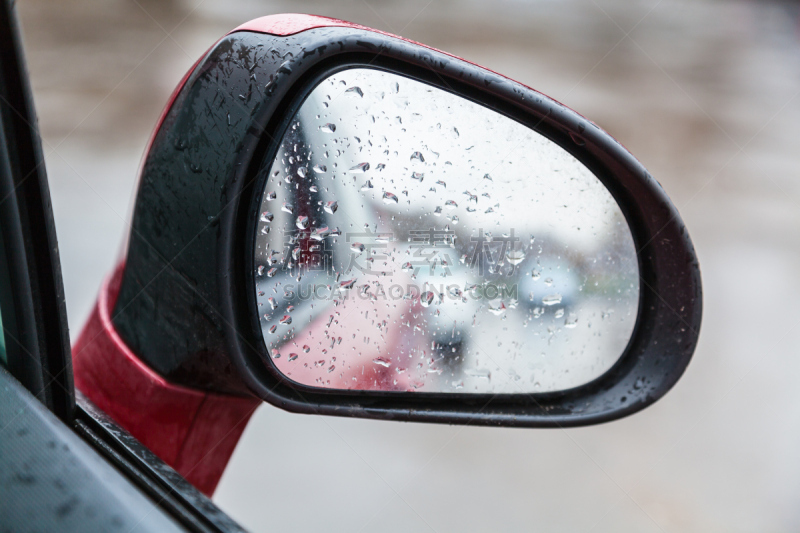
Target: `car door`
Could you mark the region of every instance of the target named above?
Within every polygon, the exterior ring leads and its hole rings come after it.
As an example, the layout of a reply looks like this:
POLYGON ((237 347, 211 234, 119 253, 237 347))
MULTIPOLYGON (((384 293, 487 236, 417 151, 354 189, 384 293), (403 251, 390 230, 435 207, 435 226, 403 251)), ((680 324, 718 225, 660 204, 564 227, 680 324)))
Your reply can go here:
POLYGON ((0 325, 0 531, 235 531, 241 528, 178 475, 96 409, 83 397, 75 398, 67 321, 56 237, 44 160, 22 56, 13 2, 0 2, 0 325))

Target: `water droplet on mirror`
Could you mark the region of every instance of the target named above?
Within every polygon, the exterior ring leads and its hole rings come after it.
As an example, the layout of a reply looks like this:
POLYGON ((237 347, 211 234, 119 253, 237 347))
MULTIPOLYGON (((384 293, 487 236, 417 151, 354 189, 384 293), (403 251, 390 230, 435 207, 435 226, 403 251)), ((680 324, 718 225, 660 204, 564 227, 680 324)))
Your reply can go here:
POLYGON ((552 286, 553 284, 553 278, 548 277, 548 278, 545 279, 544 282, 546 286, 552 286))
POLYGON ((435 294, 430 291, 424 291, 420 296, 420 302, 423 307, 429 307, 433 302, 435 298, 435 294))
POLYGON ((359 87, 355 86, 354 87, 348 88, 345 92, 345 93, 349 93, 357 95, 360 97, 363 97, 363 92, 359 87))
POLYGON ((267 276, 269 277, 273 277, 275 276, 277 272, 277 268, 272 268, 267 272, 267 276))
POLYGON ((274 334, 275 333, 277 329, 277 325, 272 325, 269 329, 269 333, 272 334, 274 334))
POLYGON ((437 206, 434 211, 433 214, 436 216, 440 216, 442 212, 442 210, 441 206, 437 206))
POLYGON ((520 249, 516 250, 509 250, 506 255, 506 258, 509 263, 514 266, 518 265, 524 260, 526 256, 523 250, 520 249))
POLYGON ((424 177, 424 173, 416 172, 412 172, 411 178, 416 180, 422 182, 424 177))
POLYGON ((319 173, 323 173, 327 172, 327 166, 318 164, 313 167, 314 172, 319 173))
POLYGON ((287 325, 291 324, 292 322, 292 317, 288 315, 284 315, 280 320, 280 324, 287 325))
POLYGON ((373 359, 373 363, 383 367, 387 367, 387 368, 391 365, 391 361, 388 358, 384 357, 378 357, 373 359))
POLYGON ((488 309, 493 315, 498 316, 502 315, 506 312, 507 308, 504 303, 505 302, 500 302, 500 304, 496 306, 488 306, 488 309))
POLYGON ((325 238, 331 234, 331 233, 328 227, 323 227, 319 228, 315 228, 312 232, 310 236, 311 240, 321 241, 325 238))
POLYGON ((324 209, 327 213, 332 214, 333 214, 337 211, 338 207, 338 203, 335 201, 329 201, 324 205, 324 209))
POLYGON ((557 309, 554 314, 554 318, 558 319, 563 317, 565 313, 563 308, 559 308, 561 309, 557 309))
POLYGON ((534 281, 540 279, 541 273, 539 270, 535 269, 534 268, 531 272, 531 276, 534 281))
POLYGON ((362 191, 366 191, 372 189, 373 189, 373 185, 371 182, 371 180, 367 180, 365 184, 362 186, 360 190, 362 191))
POLYGON ((296 220, 296 225, 298 229, 305 229, 308 227, 309 223, 309 218, 306 216, 298 216, 296 220))
POLYGON ((332 133, 336 131, 336 128, 335 124, 329 123, 320 127, 320 130, 327 133, 332 133))
POLYGON ((395 203, 395 204, 399 202, 399 200, 396 195, 390 192, 384 192, 383 195, 383 201, 388 204, 395 203))
POLYGON ((417 160, 421 162, 425 162, 424 156, 418 151, 414 151, 410 157, 410 160, 417 160))
POLYGON ((445 206, 451 209, 454 209, 458 207, 457 203, 453 200, 448 200, 445 202, 445 206))
POLYGON ((293 361, 297 359, 298 358, 298 354, 294 353, 290 353, 289 358, 288 356, 288 361, 293 361))
POLYGON ((401 268, 402 270, 407 272, 413 270, 414 267, 413 267, 412 263, 408 262, 407 262, 403 264, 401 268))
POLYGON ((562 296, 557 293, 553 293, 555 294, 548 295, 542 298, 542 305, 549 306, 556 305, 562 302, 562 296))
POLYGON ((305 353, 309 353, 310 351, 310 347, 308 345, 304 345, 302 348, 303 352, 305 353))
POLYGON ((308 170, 304 167, 301 167, 297 169, 297 175, 301 178, 305 178, 307 175, 308 170))
POLYGON ((348 170, 352 173, 363 173, 369 170, 370 166, 371 165, 367 162, 363 162, 361 163, 356 165, 348 170))
POLYGON ((356 282, 356 279, 352 279, 354 280, 343 281, 339 283, 339 288, 343 290, 348 290, 352 289, 356 282))
POLYGON ((458 287, 452 286, 454 287, 450 287, 448 291, 450 295, 454 298, 459 298, 462 296, 462 292, 458 287))
POLYGON ((260 220, 263 222, 270 222, 273 220, 274 216, 271 212, 266 211, 261 214, 260 220))
POLYGON ((257 275, 259 276, 263 275, 265 267, 264 265, 259 265, 257 268, 257 275))
POLYGON ((276 192, 269 192, 265 197, 267 201, 271 201, 276 199, 276 192))
POLYGON ((488 174, 485 174, 483 178, 490 181, 493 181, 492 177, 487 173, 488 174))
POLYGON ((293 207, 289 204, 286 202, 285 201, 282 205, 281 210, 290 214, 293 214, 293 207))
POLYGON ((578 318, 574 313, 570 313, 565 320, 564 328, 569 328, 571 329, 576 327, 577 326, 578 318))
POLYGON ((269 297, 271 298, 268 298, 268 302, 273 310, 275 310, 278 306, 277 302, 276 301, 273 297, 269 297))
POLYGON ((364 252, 365 248, 365 246, 361 243, 356 242, 351 245, 351 251, 359 254, 364 252))

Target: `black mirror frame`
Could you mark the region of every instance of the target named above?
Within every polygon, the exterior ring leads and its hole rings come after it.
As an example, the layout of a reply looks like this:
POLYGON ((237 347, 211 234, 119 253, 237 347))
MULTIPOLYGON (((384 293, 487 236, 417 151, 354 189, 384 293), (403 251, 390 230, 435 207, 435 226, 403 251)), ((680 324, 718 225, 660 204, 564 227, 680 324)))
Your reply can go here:
POLYGON ((320 27, 285 36, 241 30, 224 37, 195 67, 156 135, 143 167, 125 271, 113 318, 120 335, 143 360, 174 383, 236 394, 253 394, 288 411, 384 419, 505 426, 556 427, 588 425, 616 419, 643 409, 665 394, 682 375, 696 346, 701 318, 701 284, 699 266, 685 226, 664 191, 635 158, 600 128, 561 104, 518 83, 460 59, 402 39, 362 28, 320 27), (586 385, 565 391, 531 394, 482 394, 333 391, 299 385, 287 379, 270 363, 258 320, 252 274, 255 218, 264 184, 253 179, 264 158, 274 155, 288 121, 316 82, 338 70, 355 66, 379 68, 419 80, 474 101, 526 125, 559 144, 592 170, 614 195, 629 223, 638 253, 641 284, 639 312, 633 336, 623 355, 609 371, 586 385))

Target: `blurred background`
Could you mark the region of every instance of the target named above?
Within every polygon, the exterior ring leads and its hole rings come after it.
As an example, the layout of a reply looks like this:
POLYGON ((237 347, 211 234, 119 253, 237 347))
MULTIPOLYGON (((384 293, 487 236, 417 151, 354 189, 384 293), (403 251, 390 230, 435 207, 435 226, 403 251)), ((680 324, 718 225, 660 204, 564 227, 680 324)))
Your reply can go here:
POLYGON ((252 531, 428 531, 769 532, 800 531, 800 129, 800 5, 793 3, 696 0, 692 1, 523 0, 390 2, 382 0, 299 2, 184 0, 19 0, 18 6, 46 155, 73 339, 88 316, 101 281, 114 265, 125 229, 139 160, 160 111, 185 71, 221 35, 250 18, 281 12, 304 12, 343 18, 429 44, 512 77, 580 111, 622 142, 659 180, 678 207, 693 238, 703 271, 705 310, 699 346, 685 376, 667 396, 640 414, 601 426, 564 431, 436 426, 293 415, 264 404, 250 423, 213 499, 252 531))

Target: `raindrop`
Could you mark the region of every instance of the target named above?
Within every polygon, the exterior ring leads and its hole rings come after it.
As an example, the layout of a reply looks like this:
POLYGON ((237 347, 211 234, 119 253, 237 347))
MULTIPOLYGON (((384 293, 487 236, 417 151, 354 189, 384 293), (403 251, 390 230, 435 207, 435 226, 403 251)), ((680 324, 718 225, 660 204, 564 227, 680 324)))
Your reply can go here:
POLYGON ((298 354, 294 353, 290 353, 289 358, 288 356, 288 361, 293 361, 297 359, 298 358, 298 354))
POLYGON ((301 178, 305 178, 307 174, 307 168, 303 167, 301 167, 297 169, 297 175, 301 178))
POLYGON ((363 173, 369 170, 370 166, 368 162, 363 162, 361 163, 356 165, 348 170, 352 173, 363 173))
POLYGON ((433 214, 436 216, 440 216, 442 212, 442 210, 441 206, 437 206, 434 211, 433 214))
POLYGON ((318 164, 313 167, 314 172, 319 173, 323 173, 327 172, 327 166, 318 164))
POLYGON ((523 250, 520 249, 516 250, 509 250, 506 255, 506 259, 510 264, 515 266, 520 264, 525 258, 525 254, 523 250))
POLYGON ((292 322, 292 317, 288 315, 284 315, 280 320, 280 324, 287 325, 291 324, 292 322))
POLYGON ((456 202, 453 200, 448 200, 445 202, 445 206, 451 209, 454 209, 458 207, 456 202))
POLYGON ((360 190, 363 191, 373 189, 373 184, 372 186, 371 180, 367 180, 365 184, 362 186, 360 190))
POLYGON ((435 296, 433 292, 429 291, 426 291, 420 295, 420 302, 423 307, 429 307, 433 303, 435 296))
POLYGON ((531 276, 534 281, 540 279, 541 273, 538 269, 533 269, 531 272, 531 276))
POLYGON ((383 199, 385 203, 389 204, 393 203, 397 203, 400 201, 399 200, 396 195, 390 192, 384 192, 383 195, 383 199))
POLYGON ((329 201, 324 205, 324 209, 326 212, 330 214, 334 214, 337 210, 338 209, 338 205, 337 201, 329 201))
POLYGON ((401 268, 402 270, 407 272, 413 270, 413 266, 412 263, 408 262, 407 262, 403 264, 401 268))
POLYGON ((550 306, 558 304, 562 302, 562 297, 559 293, 556 293, 546 296, 542 299, 542 304, 546 306, 550 306))
POLYGON ((554 318, 558 319, 563 317, 565 313, 563 308, 559 308, 561 309, 557 309, 554 314, 554 318))
POLYGON ((576 315, 571 313, 568 316, 565 320, 564 328, 569 328, 571 329, 576 327, 577 325, 578 319, 576 315))
POLYGON ((274 192, 269 192, 265 197, 267 201, 271 201, 276 199, 276 192, 272 191, 274 192))
POLYGON ((454 286, 453 286, 449 288, 449 293, 452 297, 457 298, 461 297, 462 293, 462 292, 458 287, 454 286))
POLYGON ((278 306, 277 302, 276 301, 273 297, 269 297, 271 298, 268 298, 268 302, 273 310, 275 310, 278 306))
POLYGON ((446 183, 444 181, 440 180, 439 179, 436 183, 437 185, 441 185, 442 187, 446 188, 446 183))
POLYGON ((356 282, 355 278, 352 280, 344 281, 339 283, 339 288, 343 290, 348 290, 352 289, 356 282))
POLYGON ((320 127, 320 130, 327 133, 331 133, 335 132, 336 128, 335 124, 329 123, 320 127))
POLYGON ((365 249, 365 247, 362 243, 354 242, 351 246, 351 251, 357 253, 363 253, 365 249))
POLYGON ((259 276, 263 275, 265 267, 264 265, 259 265, 257 268, 257 275, 259 276))
POLYGON ((489 180, 489 181, 493 181, 492 177, 487 173, 488 174, 485 174, 483 178, 489 180))
POLYGON ((267 272, 267 276, 269 277, 273 277, 275 276, 277 272, 277 268, 272 268, 267 272))
POLYGON ((331 234, 331 233, 328 227, 322 227, 320 228, 316 228, 311 232, 310 238, 314 240, 320 241, 331 234))
POLYGON ((274 334, 275 333, 277 329, 277 325, 272 325, 269 329, 269 333, 272 334, 274 334))
POLYGON ((410 158, 410 160, 418 160, 421 162, 425 162, 424 156, 418 151, 414 151, 416 152, 413 152, 410 158))
POLYGON ((303 352, 305 353, 309 353, 310 351, 310 347, 308 345, 304 345, 302 348, 303 352))
POLYGON ((350 93, 358 95, 359 97, 363 97, 363 92, 359 87, 355 86, 346 90, 345 93, 350 93))
POLYGON ((388 368, 391 364, 390 360, 388 358, 382 357, 378 357, 373 359, 373 363, 374 363, 380 366, 386 367, 388 368))
POLYGON ((282 205, 282 206, 281 210, 290 214, 293 214, 293 207, 286 202, 285 201, 282 205))
POLYGON ((414 179, 419 181, 422 182, 424 177, 424 173, 416 172, 412 172, 412 173, 411 177, 414 179))
POLYGON ((272 213, 270 212, 266 211, 261 214, 260 220, 263 222, 270 222, 272 221, 274 217, 272 213))
POLYGON ((490 312, 496 316, 500 316, 500 315, 504 314, 507 309, 507 308, 504 303, 505 302, 500 302, 500 303, 497 307, 489 306, 488 309, 490 312))

